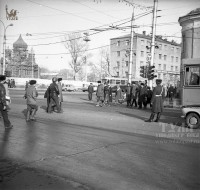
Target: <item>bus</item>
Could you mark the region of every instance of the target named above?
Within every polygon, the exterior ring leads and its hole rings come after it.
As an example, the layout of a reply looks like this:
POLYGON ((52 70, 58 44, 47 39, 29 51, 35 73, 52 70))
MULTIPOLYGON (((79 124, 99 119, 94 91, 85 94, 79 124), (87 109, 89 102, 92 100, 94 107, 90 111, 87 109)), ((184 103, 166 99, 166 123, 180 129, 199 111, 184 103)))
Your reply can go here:
POLYGON ((103 84, 107 82, 108 80, 111 86, 113 86, 118 85, 116 84, 123 85, 127 85, 128 81, 128 79, 126 78, 110 77, 106 77, 101 80, 101 81, 103 84))
MULTIPOLYGON (((111 86, 116 86, 117 84, 122 85, 127 85, 128 81, 128 79, 126 78, 110 77, 106 77, 100 81, 103 83, 103 84, 107 82, 108 80, 111 86)), ((139 81, 145 83, 148 81, 144 78, 141 79, 132 79, 132 82, 135 82, 137 85, 139 81)))
POLYGON ((182 117, 185 118, 186 124, 188 127, 192 128, 196 128, 200 127, 200 61, 193 61, 192 59, 190 63, 184 63, 183 61, 183 76, 182 97, 181 101, 182 107, 182 113, 183 113, 182 117))

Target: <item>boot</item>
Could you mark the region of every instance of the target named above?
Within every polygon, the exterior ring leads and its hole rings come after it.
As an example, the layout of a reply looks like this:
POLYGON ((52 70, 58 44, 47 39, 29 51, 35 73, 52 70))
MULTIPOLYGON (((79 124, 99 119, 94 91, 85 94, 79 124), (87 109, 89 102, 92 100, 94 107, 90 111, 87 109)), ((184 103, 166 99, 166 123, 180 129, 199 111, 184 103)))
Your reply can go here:
POLYGON ((26 121, 30 121, 30 111, 27 111, 26 120, 26 121))
POLYGON ((150 117, 147 121, 146 119, 145 122, 152 122, 154 118, 155 113, 151 113, 150 117))
POLYGON ((34 121, 36 120, 34 116, 35 116, 36 113, 36 109, 33 109, 31 114, 30 119, 34 121))
POLYGON ((158 122, 160 118, 161 114, 162 113, 157 113, 157 117, 155 121, 153 122, 158 122))

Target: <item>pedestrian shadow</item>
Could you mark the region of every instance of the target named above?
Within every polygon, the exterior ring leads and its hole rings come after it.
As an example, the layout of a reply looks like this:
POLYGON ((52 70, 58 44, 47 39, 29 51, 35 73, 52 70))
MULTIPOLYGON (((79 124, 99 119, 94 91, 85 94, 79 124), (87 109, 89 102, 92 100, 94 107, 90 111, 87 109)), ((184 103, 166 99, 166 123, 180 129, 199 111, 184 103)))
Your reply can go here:
POLYGON ((118 111, 119 114, 127 116, 136 118, 141 120, 145 120, 147 118, 140 116, 136 115, 132 113, 126 113, 120 112, 118 111))

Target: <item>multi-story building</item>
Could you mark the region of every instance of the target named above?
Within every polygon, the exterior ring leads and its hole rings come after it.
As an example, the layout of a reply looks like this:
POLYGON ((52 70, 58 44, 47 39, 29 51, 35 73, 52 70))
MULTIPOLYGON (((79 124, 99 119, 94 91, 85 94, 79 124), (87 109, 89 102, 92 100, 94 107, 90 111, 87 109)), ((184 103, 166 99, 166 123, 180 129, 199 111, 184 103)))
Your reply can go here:
MULTIPOLYGON (((154 59, 155 71, 158 78, 163 80, 163 84, 167 85, 171 84, 176 85, 180 78, 180 67, 181 49, 181 45, 176 43, 173 41, 169 41, 164 39, 160 36, 156 36, 155 44, 156 44, 154 59)), ((128 77, 129 60, 130 52, 130 45, 131 35, 126 35, 115 38, 110 39, 110 43, 111 67, 113 75, 121 77, 128 77)), ((147 35, 144 31, 143 34, 139 34, 135 33, 133 40, 133 52, 132 75, 132 80, 141 80, 140 73, 140 66, 146 66, 150 55, 151 36, 147 35)), ((155 79, 153 83, 155 84, 155 79)))

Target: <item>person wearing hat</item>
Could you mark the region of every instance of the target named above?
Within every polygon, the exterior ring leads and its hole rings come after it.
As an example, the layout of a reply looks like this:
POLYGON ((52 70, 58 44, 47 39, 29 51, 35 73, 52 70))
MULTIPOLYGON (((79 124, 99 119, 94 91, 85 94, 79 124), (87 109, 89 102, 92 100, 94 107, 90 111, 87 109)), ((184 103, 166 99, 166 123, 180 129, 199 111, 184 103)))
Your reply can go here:
POLYGON ((92 95, 94 91, 93 84, 91 82, 90 85, 88 87, 88 98, 90 102, 92 99, 92 95))
POLYGON ((62 82, 61 84, 62 78, 58 78, 58 83, 59 97, 59 103, 61 111, 62 109, 63 96, 62 91, 62 82))
POLYGON ((25 97, 27 101, 27 110, 26 121, 30 121, 31 120, 35 121, 36 119, 35 120, 35 115, 38 109, 37 101, 38 93, 35 87, 36 83, 36 80, 30 80, 29 83, 29 85, 26 90, 25 97))
POLYGON ((163 111, 163 104, 165 95, 165 91, 163 86, 161 86, 162 80, 160 79, 156 79, 156 82, 157 86, 153 89, 153 93, 151 101, 152 105, 152 108, 150 117, 147 121, 146 119, 145 122, 152 122, 154 118, 155 114, 157 114, 157 118, 156 118, 155 122, 158 122, 160 118, 161 114, 163 111))
POLYGON ((137 109, 142 109, 142 104, 144 107, 145 110, 147 105, 146 103, 147 91, 147 89, 144 83, 141 83, 139 88, 138 95, 138 102, 139 108, 137 109))
POLYGON ((1 101, 0 106, 0 111, 2 115, 4 123, 5 130, 6 129, 11 129, 13 126, 8 118, 7 108, 6 103, 6 90, 3 84, 5 82, 6 78, 6 76, 2 75, 0 75, 0 103, 1 101))
POLYGON ((96 93, 97 99, 97 105, 95 106, 99 106, 102 107, 103 106, 104 98, 104 85, 100 82, 102 81, 98 81, 98 85, 96 93))
POLYGON ((58 79, 55 77, 52 78, 52 83, 50 84, 49 89, 50 102, 48 108, 48 113, 52 113, 52 106, 55 105, 57 109, 57 113, 61 113, 61 111, 59 103, 59 96, 58 98, 59 93, 58 84, 57 86, 58 79))

